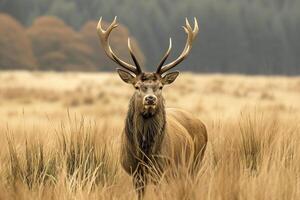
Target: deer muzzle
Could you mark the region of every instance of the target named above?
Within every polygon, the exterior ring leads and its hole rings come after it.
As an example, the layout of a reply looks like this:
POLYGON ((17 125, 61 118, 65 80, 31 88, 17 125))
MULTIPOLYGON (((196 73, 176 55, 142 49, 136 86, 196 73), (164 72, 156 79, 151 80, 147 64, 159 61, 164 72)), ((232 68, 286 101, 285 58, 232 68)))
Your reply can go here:
POLYGON ((151 94, 152 95, 146 95, 143 100, 143 104, 146 109, 151 108, 155 108, 157 104, 157 97, 155 95, 151 94))

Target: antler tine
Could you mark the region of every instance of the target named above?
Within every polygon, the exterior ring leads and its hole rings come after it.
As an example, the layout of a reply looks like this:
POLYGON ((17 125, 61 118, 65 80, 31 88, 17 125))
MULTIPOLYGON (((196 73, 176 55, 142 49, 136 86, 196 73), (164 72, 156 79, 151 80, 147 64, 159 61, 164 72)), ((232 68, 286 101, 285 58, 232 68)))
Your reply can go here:
POLYGON ((198 23, 196 17, 194 17, 194 24, 195 24, 193 32, 197 35, 199 31, 199 28, 198 23))
POLYGON ((141 68, 137 60, 135 55, 134 55, 131 45, 131 41, 129 37, 128 39, 128 48, 130 52, 130 54, 135 64, 137 72, 139 73, 143 73, 142 72, 141 68))
POLYGON ((160 62, 157 69, 156 73, 159 73, 162 67, 170 54, 170 53, 172 46, 172 40, 173 39, 169 38, 169 45, 168 49, 160 62))
POLYGON ((131 49, 129 49, 131 54, 132 58, 134 57, 134 61, 137 66, 132 65, 124 61, 117 57, 115 53, 112 50, 109 43, 109 38, 111 31, 119 25, 117 22, 117 17, 115 17, 113 21, 105 31, 102 27, 102 17, 101 17, 98 23, 97 28, 97 32, 101 43, 107 56, 112 60, 124 68, 132 72, 137 75, 141 73, 140 66, 138 65, 134 55, 131 49))
POLYGON ((185 59, 188 55, 192 47, 192 44, 194 40, 198 33, 199 29, 198 25, 197 20, 198 19, 194 18, 194 28, 192 28, 187 18, 186 17, 185 23, 186 21, 186 24, 183 28, 187 34, 187 38, 185 46, 182 52, 178 58, 172 62, 161 67, 160 66, 160 70, 157 70, 157 73, 162 74, 171 69, 177 65, 185 59))
POLYGON ((185 18, 186 26, 188 29, 192 29, 187 18, 185 18))

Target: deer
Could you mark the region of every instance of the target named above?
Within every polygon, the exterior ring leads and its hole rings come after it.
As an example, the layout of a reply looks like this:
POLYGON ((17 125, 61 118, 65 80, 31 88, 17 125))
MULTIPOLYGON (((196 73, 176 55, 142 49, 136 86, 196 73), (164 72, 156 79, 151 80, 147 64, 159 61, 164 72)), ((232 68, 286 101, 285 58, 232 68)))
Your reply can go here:
POLYGON ((194 18, 194 28, 192 28, 186 17, 186 24, 182 27, 187 35, 186 43, 182 52, 177 59, 165 65, 165 63, 170 54, 172 46, 172 38, 169 39, 169 47, 160 62, 155 72, 147 72, 143 71, 132 49, 130 38, 128 38, 128 49, 134 64, 126 62, 117 56, 109 44, 109 38, 111 31, 118 26, 117 17, 115 17, 111 24, 105 29, 102 28, 102 16, 97 24, 97 32, 104 51, 109 58, 122 68, 117 68, 117 73, 124 82, 133 86, 134 92, 130 100, 128 110, 125 121, 125 126, 122 132, 120 146, 120 162, 122 167, 133 179, 133 183, 139 199, 143 199, 152 168, 157 172, 158 176, 162 176, 165 171, 169 170, 171 165, 176 167, 183 163, 190 163, 194 171, 199 166, 204 154, 208 140, 206 127, 202 121, 189 112, 176 108, 166 108, 162 91, 165 86, 173 83, 179 74, 179 71, 168 72, 173 68, 186 59, 192 47, 192 44, 197 35, 199 30, 196 18, 194 18))

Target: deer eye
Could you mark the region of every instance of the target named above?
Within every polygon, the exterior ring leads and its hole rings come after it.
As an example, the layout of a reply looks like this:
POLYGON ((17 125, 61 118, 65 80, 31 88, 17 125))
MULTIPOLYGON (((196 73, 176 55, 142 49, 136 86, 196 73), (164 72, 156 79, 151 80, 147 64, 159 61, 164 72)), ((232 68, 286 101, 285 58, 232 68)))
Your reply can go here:
POLYGON ((163 86, 161 86, 160 85, 159 90, 162 90, 163 88, 163 86))
POLYGON ((139 86, 135 86, 135 89, 138 90, 141 88, 139 86))

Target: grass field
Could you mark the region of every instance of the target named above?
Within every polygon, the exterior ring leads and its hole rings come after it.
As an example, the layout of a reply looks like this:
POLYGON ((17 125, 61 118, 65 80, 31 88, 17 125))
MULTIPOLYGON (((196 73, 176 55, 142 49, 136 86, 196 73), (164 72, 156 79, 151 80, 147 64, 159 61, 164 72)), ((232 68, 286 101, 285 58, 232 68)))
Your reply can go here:
MULTIPOLYGON (((24 72, 20 71, 8 72, 0 72, 0 199, 136 199, 130 177, 125 174, 120 167, 118 160, 119 137, 123 126, 129 100, 133 91, 132 87, 123 83, 116 74, 102 73, 80 73, 24 72)), ((167 107, 180 107, 195 114, 207 125, 209 142, 201 168, 196 177, 190 177, 184 169, 179 171, 176 177, 168 181, 162 179, 158 186, 150 185, 147 190, 145 199, 256 199, 300 199, 300 78, 229 75, 196 75, 184 73, 170 86, 166 87, 164 91, 167 107)))

